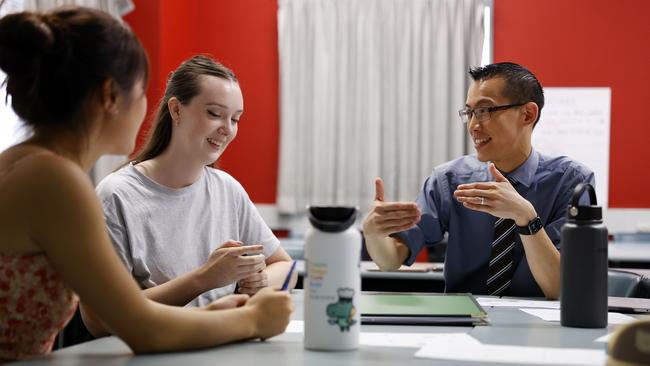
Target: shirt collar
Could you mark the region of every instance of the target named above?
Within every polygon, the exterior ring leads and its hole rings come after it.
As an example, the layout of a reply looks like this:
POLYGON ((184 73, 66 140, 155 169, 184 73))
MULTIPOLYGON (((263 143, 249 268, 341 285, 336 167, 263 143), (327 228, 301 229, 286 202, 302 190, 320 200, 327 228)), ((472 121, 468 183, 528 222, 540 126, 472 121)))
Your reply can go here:
POLYGON ((531 152, 525 162, 521 165, 515 170, 506 176, 509 180, 517 182, 522 184, 526 187, 529 188, 532 183, 539 164, 539 154, 535 150, 531 148, 531 152))

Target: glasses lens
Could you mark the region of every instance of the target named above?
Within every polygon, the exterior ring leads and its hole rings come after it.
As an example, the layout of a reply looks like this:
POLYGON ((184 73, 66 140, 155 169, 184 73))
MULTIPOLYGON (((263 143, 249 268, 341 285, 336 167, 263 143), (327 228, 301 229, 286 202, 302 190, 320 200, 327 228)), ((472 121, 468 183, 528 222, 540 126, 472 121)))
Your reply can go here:
POLYGON ((472 112, 470 109, 462 109, 458 112, 462 123, 468 123, 470 116, 472 112))
POLYGON ((485 121, 489 119, 490 117, 490 112, 489 108, 476 108, 474 111, 476 117, 478 121, 485 121))

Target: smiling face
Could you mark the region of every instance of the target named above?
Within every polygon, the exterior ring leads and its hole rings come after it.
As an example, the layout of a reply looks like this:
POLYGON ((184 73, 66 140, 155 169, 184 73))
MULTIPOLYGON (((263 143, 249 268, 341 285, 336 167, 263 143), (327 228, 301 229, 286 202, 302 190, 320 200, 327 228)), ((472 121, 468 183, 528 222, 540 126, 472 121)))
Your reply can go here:
MULTIPOLYGON (((534 103, 528 103, 522 106, 491 112, 488 120, 480 122, 473 116, 467 125, 468 131, 474 143, 478 159, 483 162, 492 161, 502 171, 509 172, 515 169, 525 161, 531 150, 532 123, 530 121, 531 108, 536 108, 534 103)), ((472 109, 480 107, 489 107, 505 105, 527 101, 509 100, 501 95, 505 84, 504 78, 496 77, 490 79, 473 81, 469 88, 465 107, 472 109)))
MULTIPOLYGON (((238 129, 238 123, 243 111, 243 97, 238 83, 225 79, 213 76, 204 75, 199 77, 198 83, 200 92, 186 104, 170 101, 170 109, 178 108, 178 112, 172 139, 177 139, 179 143, 175 145, 183 150, 182 156, 186 157, 203 165, 211 164, 217 160, 236 136, 238 129)), ((171 115, 175 115, 174 110, 171 115)))

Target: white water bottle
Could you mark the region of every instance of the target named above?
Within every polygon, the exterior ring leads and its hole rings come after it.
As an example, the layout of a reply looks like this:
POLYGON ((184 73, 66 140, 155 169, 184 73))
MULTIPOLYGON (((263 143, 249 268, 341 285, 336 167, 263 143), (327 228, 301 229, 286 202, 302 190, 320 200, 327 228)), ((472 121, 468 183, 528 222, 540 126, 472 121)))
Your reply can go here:
POLYGON ((305 256, 306 268, 304 280, 304 344, 306 349, 325 350, 353 350, 359 348, 360 318, 359 302, 361 287, 360 264, 361 242, 361 232, 352 226, 355 221, 357 210, 353 207, 309 207, 309 219, 313 227, 307 231, 305 242, 305 256))

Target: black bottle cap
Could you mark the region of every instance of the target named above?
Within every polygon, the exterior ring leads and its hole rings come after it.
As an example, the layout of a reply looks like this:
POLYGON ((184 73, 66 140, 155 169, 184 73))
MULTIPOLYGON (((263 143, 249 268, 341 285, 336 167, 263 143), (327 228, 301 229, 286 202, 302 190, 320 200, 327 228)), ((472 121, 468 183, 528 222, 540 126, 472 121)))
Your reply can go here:
POLYGON ((357 211, 356 207, 336 206, 308 206, 308 212, 309 220, 312 225, 319 230, 326 232, 341 232, 346 230, 355 222, 357 211))
POLYGON ((568 221, 572 222, 583 221, 588 221, 592 222, 597 221, 602 221, 602 208, 597 205, 597 200, 595 191, 592 185, 588 183, 580 183, 575 188, 568 210, 568 221), (589 191, 590 205, 579 205, 579 201, 585 190, 589 191))

